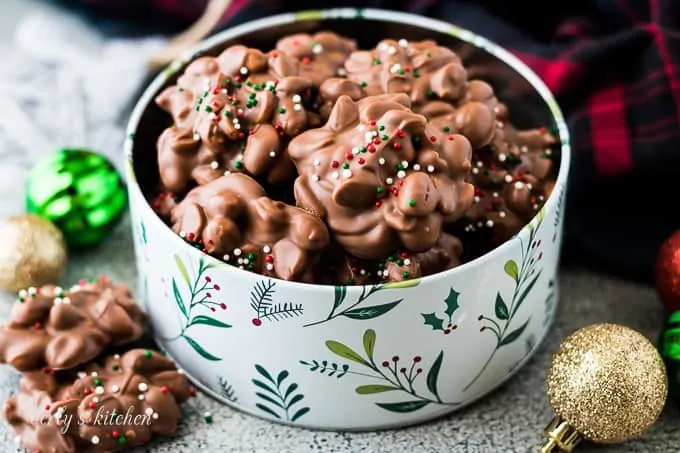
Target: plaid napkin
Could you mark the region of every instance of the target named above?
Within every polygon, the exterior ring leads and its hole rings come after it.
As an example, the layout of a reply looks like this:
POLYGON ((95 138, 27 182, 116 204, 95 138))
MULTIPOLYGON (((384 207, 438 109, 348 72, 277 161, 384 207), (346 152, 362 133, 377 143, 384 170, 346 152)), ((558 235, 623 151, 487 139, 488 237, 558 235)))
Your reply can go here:
MULTIPOLYGON (((565 258, 594 265, 603 270, 646 279, 652 277, 656 252, 665 238, 680 226, 680 211, 674 203, 680 187, 680 23, 680 0, 616 0, 547 2, 540 0, 513 2, 506 0, 377 0, 368 2, 348 1, 325 1, 323 7, 346 6, 397 9, 445 20, 478 33, 508 48, 538 73, 555 94, 567 116, 573 139, 574 154, 566 221, 565 258)), ((161 13, 185 23, 197 19, 207 0, 69 0, 88 3, 103 11, 130 16, 157 18, 161 13)), ((222 27, 290 9, 292 3, 281 0, 236 0, 222 19, 222 27)), ((296 9, 319 7, 318 3, 304 0, 295 2, 296 9)))

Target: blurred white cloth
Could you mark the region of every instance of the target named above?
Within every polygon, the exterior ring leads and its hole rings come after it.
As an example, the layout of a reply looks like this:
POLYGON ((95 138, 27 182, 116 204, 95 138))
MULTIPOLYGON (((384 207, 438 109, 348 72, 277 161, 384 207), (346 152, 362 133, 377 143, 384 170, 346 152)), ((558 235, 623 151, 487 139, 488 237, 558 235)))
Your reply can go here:
POLYGON ((105 155, 121 170, 123 159, 122 144, 124 139, 125 119, 122 114, 132 103, 147 74, 145 61, 166 43, 162 38, 126 39, 106 39, 88 24, 77 17, 57 11, 37 11, 28 15, 18 24, 14 41, 0 46, 0 177, 0 217, 24 212, 24 189, 26 176, 31 166, 44 155, 64 147, 88 148, 105 155))

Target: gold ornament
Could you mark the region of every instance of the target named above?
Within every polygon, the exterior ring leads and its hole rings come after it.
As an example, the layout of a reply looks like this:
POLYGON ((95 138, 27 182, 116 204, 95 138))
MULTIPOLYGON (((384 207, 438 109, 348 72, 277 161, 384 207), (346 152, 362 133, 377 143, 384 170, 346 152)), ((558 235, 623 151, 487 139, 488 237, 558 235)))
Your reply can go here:
POLYGON ((640 334, 628 328, 613 324, 597 324, 577 330, 563 342, 553 357, 547 378, 547 391, 550 403, 557 415, 546 428, 547 440, 540 453, 548 453, 558 451, 571 452, 581 438, 598 443, 621 443, 639 435, 652 425, 660 415, 667 397, 668 385, 665 367, 662 358, 651 342, 640 334))
POLYGON ((11 292, 15 292, 21 289, 56 282, 67 263, 67 252, 63 235, 53 224, 37 216, 30 214, 22 214, 0 221, 0 236, 2 243, 0 247, 0 288, 11 292))

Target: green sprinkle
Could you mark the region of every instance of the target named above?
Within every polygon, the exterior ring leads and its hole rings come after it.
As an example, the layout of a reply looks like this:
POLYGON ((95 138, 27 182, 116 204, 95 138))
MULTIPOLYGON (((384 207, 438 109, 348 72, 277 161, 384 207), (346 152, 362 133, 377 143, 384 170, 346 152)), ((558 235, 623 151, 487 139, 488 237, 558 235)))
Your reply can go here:
POLYGON ((125 444, 127 440, 125 436, 120 436, 118 439, 118 443, 121 444, 125 444))
POLYGON ((256 93, 250 93, 249 96, 250 99, 254 99, 256 97, 256 93))
POLYGON ((405 75, 405 70, 403 69, 399 69, 398 72, 401 75, 405 75))
POLYGON ((428 90, 427 92, 427 96, 429 97, 433 97, 435 96, 435 92, 432 90, 428 90))
POLYGON ((381 187, 377 187, 376 190, 377 193, 379 194, 383 192, 383 188, 381 187))
POLYGON ((413 207, 413 205, 414 207, 416 203, 415 200, 411 199, 408 202, 409 206, 413 207))
POLYGON ((349 167, 349 163, 346 162, 342 164, 342 168, 344 169, 348 169, 349 167))
POLYGON ((396 261, 395 260, 394 256, 390 256, 389 258, 388 256, 388 261, 392 262, 396 261))
POLYGON ((375 59, 373 63, 375 64, 373 65, 380 65, 381 63, 382 62, 378 59, 375 59))
POLYGON ((144 352, 144 356, 147 358, 151 358, 152 354, 152 351, 151 350, 147 350, 144 352))
POLYGON ((179 88, 178 91, 180 92, 184 92, 185 91, 184 88, 179 88))
POLYGON ((102 382, 100 379, 95 379, 94 381, 94 385, 97 386, 101 386, 102 382))
POLYGON ((367 148, 365 146, 361 146, 359 149, 361 153, 365 153, 367 152, 367 148))
POLYGON ((252 102, 250 101, 249 100, 246 104, 247 109, 248 108, 252 108, 254 106, 252 102))
POLYGON ((402 274, 403 278, 408 278, 409 276, 409 272, 404 271, 402 274))
POLYGON ((382 136, 381 134, 381 139, 384 140, 388 140, 389 138, 389 136, 385 134, 383 134, 382 136))
POLYGON ((231 116, 231 111, 229 110, 225 110, 224 112, 224 116, 228 117, 231 116))
POLYGON ((398 259, 396 263, 398 264, 396 265, 402 266, 404 263, 402 259, 398 259))
POLYGON ((196 106, 195 109, 195 111, 199 111, 200 110, 200 106, 196 106))
POLYGON ((417 79, 417 78, 421 77, 420 76, 419 72, 414 70, 413 73, 413 77, 417 79))
POLYGON ((112 370, 116 371, 120 369, 120 366, 118 364, 114 364, 111 366, 112 370))
POLYGON ((403 170, 403 165, 402 163, 398 163, 396 166, 397 170, 403 170))
POLYGON ((246 267, 250 270, 253 270, 255 267, 256 266, 252 263, 251 263, 246 267))
POLYGON ((236 106, 238 104, 238 100, 232 100, 231 103, 232 106, 236 106))
POLYGON ((236 84, 235 82, 235 87, 237 88, 241 88, 242 86, 242 84, 238 82, 236 84))
POLYGON ((252 82, 248 81, 245 82, 246 86, 250 87, 252 86, 252 82))
POLYGON ((361 86, 359 87, 365 88, 367 86, 367 82, 365 81, 361 81, 359 85, 361 86))
POLYGON ((213 422, 213 417, 211 413, 210 412, 206 412, 203 417, 205 422, 209 424, 213 422))
POLYGON ((317 44, 317 42, 316 41, 312 41, 310 44, 310 48, 311 46, 312 48, 316 46, 317 44))
POLYGON ((381 131, 383 131, 385 128, 385 126, 383 125, 381 125, 377 128, 381 131))
POLYGON ((431 56, 431 52, 427 52, 426 55, 429 59, 431 56))
POLYGON ((204 99, 203 97, 199 97, 197 103, 200 104, 202 103, 204 99))
POLYGON ((378 264, 378 268, 380 269, 384 269, 385 267, 385 263, 381 262, 378 264))
POLYGON ((210 113, 211 111, 212 113, 212 107, 208 105, 208 106, 205 107, 205 111, 210 113))
POLYGON ((280 114, 285 114, 286 110, 284 107, 280 107, 278 110, 280 114))
POLYGON ((450 127, 448 126, 444 126, 443 129, 444 132, 448 132, 450 131, 450 127))
POLYGON ((234 167, 238 169, 240 169, 244 166, 243 165, 241 161, 237 161, 234 163, 234 167))
POLYGON ((253 253, 249 253, 247 256, 247 257, 249 260, 253 260, 255 259, 255 255, 253 253))
POLYGON ((225 85, 228 85, 232 83, 232 79, 231 78, 227 78, 225 82, 225 85))

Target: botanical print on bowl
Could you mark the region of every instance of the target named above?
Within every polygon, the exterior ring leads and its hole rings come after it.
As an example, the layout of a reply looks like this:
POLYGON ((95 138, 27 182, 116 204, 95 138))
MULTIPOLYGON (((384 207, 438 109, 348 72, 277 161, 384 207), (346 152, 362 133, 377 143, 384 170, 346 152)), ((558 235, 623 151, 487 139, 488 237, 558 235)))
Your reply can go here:
POLYGON ((273 321, 277 322, 286 319, 297 317, 302 315, 304 311, 302 304, 298 304, 291 302, 276 303, 273 299, 276 283, 273 279, 258 281, 253 287, 250 293, 250 306, 255 314, 251 321, 254 326, 258 327, 262 325, 263 321, 273 321))
POLYGON ((256 364, 255 368, 259 376, 252 379, 252 382, 257 388, 255 395, 259 398, 259 402, 255 404, 256 408, 265 413, 277 419, 284 420, 290 422, 295 422, 309 412, 310 408, 304 405, 303 401, 305 397, 300 391, 298 384, 294 382, 290 383, 288 379, 291 374, 286 370, 279 372, 275 378, 262 365, 256 364))

